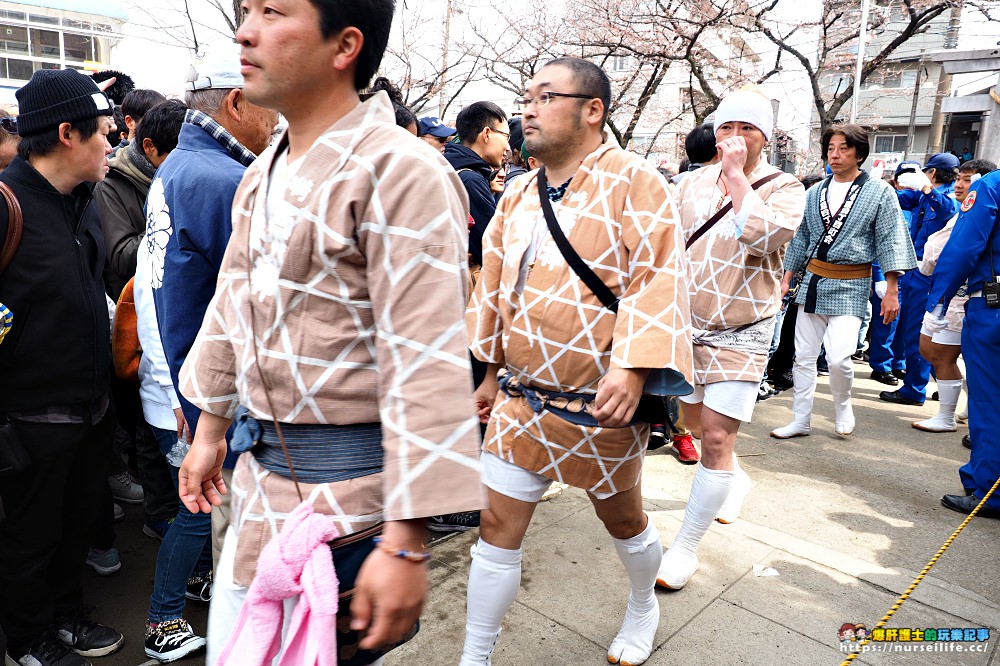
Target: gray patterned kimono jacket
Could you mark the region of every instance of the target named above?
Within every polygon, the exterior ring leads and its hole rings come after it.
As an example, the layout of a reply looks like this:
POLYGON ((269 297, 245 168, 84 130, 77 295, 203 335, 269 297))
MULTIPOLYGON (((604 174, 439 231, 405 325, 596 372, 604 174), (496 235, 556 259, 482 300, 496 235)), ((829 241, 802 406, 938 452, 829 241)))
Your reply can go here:
MULTIPOLYGON (((810 259, 815 258, 834 264, 866 264, 877 259, 884 273, 909 270, 916 267, 916 255, 895 192, 881 179, 869 178, 862 186, 841 230, 825 256, 815 256, 824 228, 819 204, 824 182, 818 183, 807 191, 804 219, 790 243, 784 259, 784 269, 796 273, 805 267, 810 259)), ((834 279, 817 276, 806 269, 803 283, 797 291, 795 302, 806 306, 806 312, 824 315, 848 315, 865 318, 871 287, 871 278, 834 279)))

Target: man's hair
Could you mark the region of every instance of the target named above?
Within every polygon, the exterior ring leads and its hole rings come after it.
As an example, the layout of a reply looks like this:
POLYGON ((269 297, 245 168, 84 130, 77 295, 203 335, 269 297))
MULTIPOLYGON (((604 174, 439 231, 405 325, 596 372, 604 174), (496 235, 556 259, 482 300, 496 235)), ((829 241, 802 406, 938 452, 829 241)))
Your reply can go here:
MULTIPOLYGON (((611 82, 607 75, 602 68, 590 61, 573 57, 560 57, 546 63, 545 67, 557 65, 571 70, 576 88, 573 93, 586 95, 602 100, 604 110, 599 129, 602 129, 609 115, 611 102, 611 82)), ((578 100, 582 103, 587 100, 578 100)))
POLYGON ((328 39, 337 33, 348 27, 357 27, 363 35, 363 45, 356 62, 355 79, 355 88, 359 91, 366 89, 380 66, 389 38, 395 6, 395 0, 310 0, 320 14, 320 27, 323 38, 328 39))
POLYGON ((823 175, 814 173, 815 174, 808 174, 800 177, 800 181, 805 189, 808 189, 817 183, 825 179, 823 175))
POLYGON ((960 167, 958 172, 963 173, 977 173, 981 175, 985 175, 997 169, 996 164, 988 160, 980 159, 975 159, 964 162, 960 167))
POLYGON ((134 89, 126 95, 121 105, 122 112, 125 116, 129 116, 135 121, 141 120, 147 111, 166 101, 166 97, 157 91, 149 89, 134 89))
POLYGON ((491 102, 481 101, 469 105, 462 109, 457 116, 456 123, 457 135, 462 143, 467 144, 474 143, 477 136, 486 126, 495 129, 495 125, 508 119, 505 113, 498 105, 491 102))
POLYGON ((127 136, 128 129, 125 122, 125 114, 123 113, 121 105, 115 105, 113 115, 113 119, 116 126, 116 138, 120 135, 117 133, 125 133, 127 136))
POLYGON ((867 131, 861 126, 854 124, 844 124, 828 128, 821 137, 821 154, 823 161, 827 162, 828 150, 830 142, 835 135, 843 136, 848 147, 855 148, 858 165, 864 162, 870 152, 870 145, 867 131))
POLYGON ((403 94, 401 90, 385 77, 377 77, 369 88, 369 92, 385 91, 389 97, 394 109, 396 125, 400 127, 405 128, 412 124, 418 124, 417 116, 404 104, 403 94))
POLYGON ((147 111, 136 128, 135 139, 141 151, 144 139, 149 138, 157 150, 162 153, 168 153, 176 147, 180 130, 188 107, 178 100, 168 100, 147 111))
POLYGON ((712 123, 703 123, 688 133, 685 139, 685 150, 690 163, 704 164, 715 158, 717 154, 717 141, 712 123))
MULTIPOLYGON (((59 146, 59 126, 42 132, 21 138, 18 148, 18 155, 26 160, 32 155, 43 156, 52 153, 59 146)), ((89 118, 69 123, 71 127, 79 132, 81 139, 85 141, 91 138, 98 130, 99 116, 94 116, 89 118)))
POLYGON ((226 97, 233 88, 207 88, 193 91, 189 90, 185 92, 184 99, 184 103, 190 108, 212 116, 216 115, 220 110, 226 97))
POLYGON ((942 169, 934 168, 935 174, 933 179, 937 184, 944 185, 953 183, 957 178, 958 170, 950 169, 942 169))

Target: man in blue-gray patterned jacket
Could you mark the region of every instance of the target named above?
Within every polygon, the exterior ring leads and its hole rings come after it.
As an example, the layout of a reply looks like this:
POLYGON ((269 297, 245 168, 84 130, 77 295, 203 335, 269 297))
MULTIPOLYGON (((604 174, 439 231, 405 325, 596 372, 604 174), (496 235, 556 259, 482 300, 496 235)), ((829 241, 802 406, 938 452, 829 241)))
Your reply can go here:
POLYGON ((894 190, 882 180, 871 178, 859 168, 870 152, 867 132, 858 125, 841 125, 827 130, 821 140, 823 157, 828 163, 833 174, 808 190, 804 219, 788 248, 784 263, 783 293, 787 291, 792 276, 804 268, 805 277, 794 299, 799 308, 795 331, 794 399, 792 423, 772 431, 771 436, 780 439, 808 435, 817 373, 816 361, 821 345, 825 345, 830 372, 830 386, 835 408, 835 428, 838 435, 849 436, 856 426, 850 399, 854 371, 850 356, 854 353, 862 320, 865 315, 871 286, 872 262, 877 259, 886 277, 887 287, 880 314, 884 322, 892 321, 899 313, 897 280, 901 272, 916 267, 916 257, 894 190))

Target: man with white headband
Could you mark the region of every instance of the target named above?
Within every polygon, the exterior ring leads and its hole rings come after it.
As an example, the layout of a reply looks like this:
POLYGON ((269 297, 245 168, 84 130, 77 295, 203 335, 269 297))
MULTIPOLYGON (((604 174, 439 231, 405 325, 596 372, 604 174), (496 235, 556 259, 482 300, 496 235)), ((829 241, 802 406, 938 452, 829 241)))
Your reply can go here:
POLYGON ((721 162, 698 170, 683 180, 678 191, 678 208, 688 248, 692 326, 694 330, 695 392, 681 398, 687 425, 701 442, 702 450, 681 529, 663 559, 656 584, 680 590, 699 567, 695 549, 714 519, 726 523, 734 521, 751 483, 736 461, 734 447, 740 422, 750 421, 768 356, 775 316, 781 306, 782 249, 793 237, 804 211, 804 188, 796 178, 769 165, 761 154, 771 135, 774 117, 770 100, 756 89, 744 89, 726 97, 715 112, 714 126, 721 162))

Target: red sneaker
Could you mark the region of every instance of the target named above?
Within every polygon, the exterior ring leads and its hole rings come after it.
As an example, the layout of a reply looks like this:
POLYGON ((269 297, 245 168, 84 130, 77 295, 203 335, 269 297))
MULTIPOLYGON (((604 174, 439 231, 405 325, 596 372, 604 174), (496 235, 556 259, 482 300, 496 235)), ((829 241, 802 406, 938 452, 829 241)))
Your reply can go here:
POLYGON ((693 437, 689 434, 683 435, 676 435, 673 440, 672 447, 677 454, 679 462, 686 464, 694 464, 698 462, 700 458, 698 452, 693 443, 693 437))

